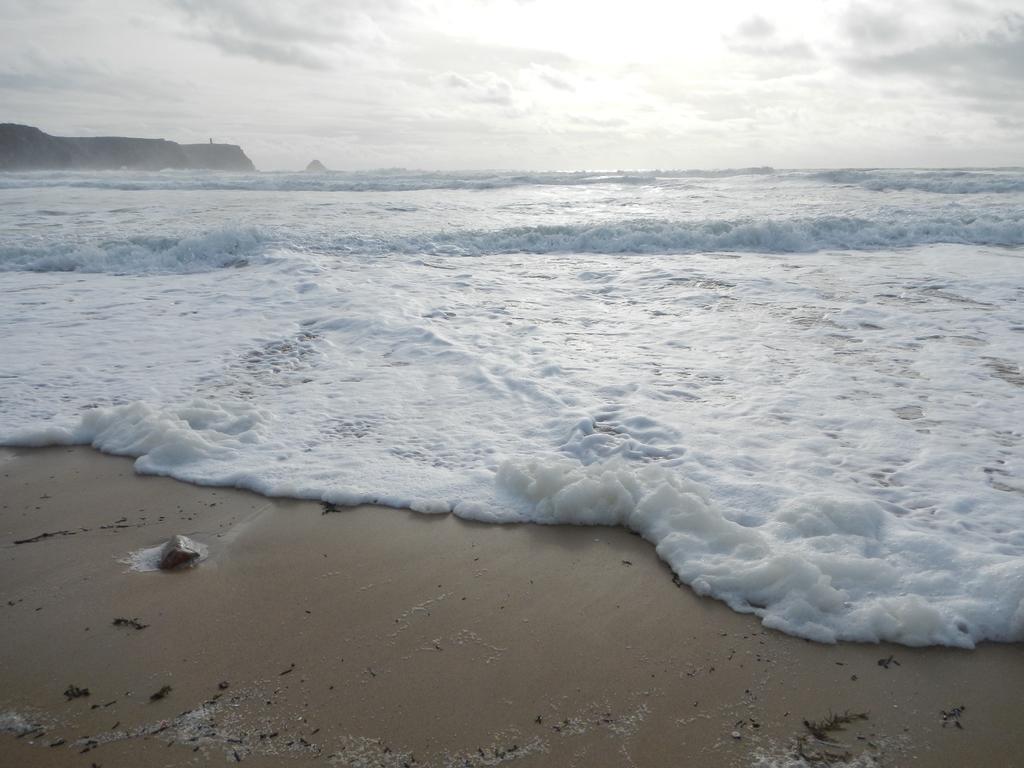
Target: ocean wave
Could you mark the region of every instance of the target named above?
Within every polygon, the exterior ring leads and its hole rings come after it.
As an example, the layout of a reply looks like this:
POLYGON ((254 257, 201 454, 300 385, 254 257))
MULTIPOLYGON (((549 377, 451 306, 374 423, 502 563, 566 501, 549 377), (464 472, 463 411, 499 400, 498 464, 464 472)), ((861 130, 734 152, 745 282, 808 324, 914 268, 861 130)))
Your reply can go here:
MULTIPOLYGON (((487 256, 491 255, 580 253, 636 255, 710 253, 806 253, 827 250, 869 251, 937 244, 957 244, 1014 247, 1024 245, 1024 211, 1014 215, 964 214, 943 217, 871 219, 833 217, 787 220, 707 220, 687 222, 652 220, 623 220, 598 224, 578 224, 444 232, 396 236, 335 234, 329 231, 289 239, 288 250, 326 255, 374 255, 487 256)), ((217 229, 201 234, 176 237, 139 236, 96 242, 61 242, 38 245, 0 245, 0 271, 73 272, 147 275, 194 273, 266 263, 274 259, 273 250, 285 244, 259 229, 217 229)))
POLYGON ((968 170, 927 171, 861 170, 830 170, 811 173, 809 178, 832 185, 853 186, 879 192, 908 190, 953 195, 976 194, 1000 194, 1024 192, 1024 176, 1021 172, 968 170))
POLYGON ((439 190, 486 190, 528 186, 655 185, 695 179, 718 179, 736 176, 769 175, 776 171, 768 167, 710 170, 594 171, 553 172, 463 172, 459 173, 395 170, 364 172, 289 173, 275 172, 248 174, 188 171, 75 173, 64 172, 0 173, 0 190, 59 187, 111 189, 125 191, 160 190, 209 190, 295 192, 405 192, 439 190))
POLYGON ((267 261, 268 238, 256 229, 225 229, 181 237, 159 237, 143 236, 93 243, 59 242, 42 245, 0 245, 0 271, 71 272, 133 274, 177 274, 203 272, 230 267, 241 267, 267 261))
POLYGON ((1024 171, 1015 168, 919 170, 909 169, 828 169, 809 171, 778 170, 767 166, 725 169, 670 169, 594 171, 422 171, 402 169, 363 171, 229 173, 213 171, 97 171, 87 172, 49 171, 0 173, 0 189, 84 188, 126 191, 185 190, 288 192, 408 192, 440 190, 493 190, 522 187, 582 187, 604 185, 635 187, 686 187, 688 183, 740 177, 767 178, 780 183, 811 181, 829 186, 855 187, 874 192, 911 191, 951 195, 1024 193, 1024 171))
POLYGON ((849 217, 826 217, 788 220, 754 219, 681 222, 656 220, 626 220, 607 223, 505 228, 493 231, 463 231, 393 238, 344 237, 335 240, 332 247, 348 252, 391 252, 442 255, 485 255, 518 253, 679 254, 709 252, 799 253, 826 250, 878 250, 940 243, 1000 246, 1024 246, 1024 211, 1008 215, 963 213, 959 215, 873 219, 849 217))

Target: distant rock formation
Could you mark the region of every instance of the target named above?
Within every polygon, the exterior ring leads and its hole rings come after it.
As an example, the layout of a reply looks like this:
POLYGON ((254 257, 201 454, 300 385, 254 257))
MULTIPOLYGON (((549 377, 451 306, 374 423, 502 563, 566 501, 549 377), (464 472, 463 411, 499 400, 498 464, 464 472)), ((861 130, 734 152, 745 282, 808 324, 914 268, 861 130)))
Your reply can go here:
POLYGON ((54 137, 34 127, 3 122, 0 126, 0 171, 39 170, 106 170, 129 169, 133 170, 202 169, 236 171, 255 171, 254 165, 239 146, 226 144, 193 144, 183 145, 167 140, 118 137, 54 137))
POLYGON ((318 159, 314 159, 305 167, 305 172, 328 172, 328 170, 318 159))
POLYGON ((188 163, 186 168, 234 171, 256 171, 252 162, 238 145, 207 143, 209 144, 189 144, 181 145, 188 163))

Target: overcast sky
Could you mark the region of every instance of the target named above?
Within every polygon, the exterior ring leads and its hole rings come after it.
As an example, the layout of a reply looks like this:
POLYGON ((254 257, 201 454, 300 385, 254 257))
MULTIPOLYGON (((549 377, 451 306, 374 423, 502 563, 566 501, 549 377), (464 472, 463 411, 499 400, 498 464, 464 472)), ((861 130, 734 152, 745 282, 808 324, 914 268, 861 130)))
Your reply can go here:
POLYGON ((0 0, 0 122, 30 123, 56 135, 126 135, 240 143, 261 170, 300 168, 315 156, 331 168, 466 168, 583 169, 637 168, 1024 165, 1024 0, 813 0, 785 2, 730 0, 71 0, 0 0))

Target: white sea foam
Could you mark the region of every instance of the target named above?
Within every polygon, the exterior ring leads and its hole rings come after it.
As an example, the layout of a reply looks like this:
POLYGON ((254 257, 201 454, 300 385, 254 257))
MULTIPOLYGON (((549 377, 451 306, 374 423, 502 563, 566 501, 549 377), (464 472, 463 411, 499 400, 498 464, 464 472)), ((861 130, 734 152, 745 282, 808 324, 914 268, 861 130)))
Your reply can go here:
MULTIPOLYGON (((318 252, 373 255, 478 256, 509 254, 591 253, 596 254, 688 254, 706 252, 755 253, 803 253, 824 250, 879 250, 933 244, 1024 246, 1024 210, 997 215, 963 213, 933 218, 875 220, 841 217, 788 220, 715 220, 680 222, 653 220, 623 220, 597 224, 536 226, 489 230, 447 231, 399 235, 323 235, 309 242, 318 252)), ((263 263, 276 257, 275 251, 292 243, 255 228, 215 230, 206 234, 180 237, 137 237, 88 243, 59 241, 43 245, 0 245, 0 271, 69 272, 107 272, 117 274, 146 274, 191 273, 263 263)))
POLYGON ((1019 169, 981 170, 954 169, 934 171, 876 170, 844 170, 822 171, 811 174, 812 178, 829 183, 843 185, 855 185, 874 191, 898 191, 909 190, 951 195, 1024 193, 1024 176, 1019 169))
POLYGON ((0 189, 25 189, 55 187, 78 189, 106 189, 126 191, 159 190, 204 190, 294 192, 400 192, 434 190, 488 190, 532 186, 654 185, 692 179, 716 179, 773 174, 774 170, 767 166, 735 169, 704 170, 600 171, 552 172, 472 172, 450 173, 395 169, 364 172, 288 173, 233 173, 164 171, 158 172, 40 172, 0 173, 0 189))
POLYGON ((255 228, 218 230, 199 235, 176 237, 156 237, 138 236, 126 239, 114 239, 84 243, 73 240, 62 240, 42 245, 0 244, 0 271, 69 272, 105 272, 133 274, 190 273, 222 268, 246 266, 254 262, 264 262, 267 258, 266 239, 255 228))
POLYGON ((160 190, 199 191, 309 192, 408 192, 438 190, 497 190, 520 187, 651 186, 667 188, 688 188, 702 180, 725 180, 737 178, 794 186, 810 181, 814 183, 858 187, 878 192, 907 190, 952 195, 1021 193, 1024 189, 1021 169, 950 169, 928 170, 882 169, 851 169, 808 171, 777 170, 766 166, 720 170, 676 169, 632 171, 518 172, 487 171, 469 172, 437 172, 397 169, 364 172, 338 171, 323 173, 227 173, 165 170, 158 172, 0 172, 0 190, 53 188, 134 191, 160 190))
POLYGON ((337 247, 355 251, 363 249, 385 252, 476 255, 523 253, 681 254, 707 252, 797 253, 831 249, 854 250, 874 250, 940 243, 1017 246, 1024 244, 1024 210, 986 217, 968 213, 926 219, 895 217, 883 220, 842 217, 795 219, 682 221, 627 220, 598 224, 522 227, 490 231, 446 232, 408 238, 371 241, 364 239, 339 239, 337 247))
POLYGON ((136 458, 139 471, 339 503, 375 502, 485 521, 624 525, 644 536, 684 582, 784 631, 825 642, 841 639, 969 646, 981 640, 1024 640, 1024 434, 1014 417, 1024 409, 1021 200, 1011 192, 958 199, 913 189, 880 192, 799 176, 788 192, 764 193, 778 178, 763 174, 697 180, 704 187, 588 184, 431 192, 175 192, 50 188, 1 191, 0 247, 7 256, 0 316, 5 332, 0 371, 0 440, 9 444, 81 443, 136 458), (112 244, 119 257, 76 257, 72 276, 11 253, 112 244), (239 253, 250 263, 246 269, 220 269, 239 253))
MULTIPOLYGON (((814 768, 823 764, 833 768, 877 768, 892 763, 887 759, 881 757, 873 752, 865 752, 855 756, 851 754, 841 757, 830 753, 826 762, 816 756, 809 760, 797 754, 794 748, 778 748, 774 751, 766 751, 762 748, 757 750, 753 756, 750 768, 814 768)), ((881 751, 876 741, 883 741, 876 737, 871 746, 881 751)))
POLYGON ((0 712, 0 733, 13 734, 20 738, 36 731, 42 731, 42 727, 37 720, 33 720, 20 713, 13 711, 0 712))

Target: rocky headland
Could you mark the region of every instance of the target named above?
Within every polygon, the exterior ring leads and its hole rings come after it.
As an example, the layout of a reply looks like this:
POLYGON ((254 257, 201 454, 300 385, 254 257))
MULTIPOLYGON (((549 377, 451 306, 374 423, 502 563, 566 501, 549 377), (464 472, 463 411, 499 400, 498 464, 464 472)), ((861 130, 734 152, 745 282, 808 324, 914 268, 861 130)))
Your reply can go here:
POLYGON ((120 137, 59 137, 50 135, 35 127, 3 122, 0 126, 0 171, 53 170, 119 170, 204 169, 230 171, 256 171, 254 165, 239 146, 228 144, 179 144, 169 140, 120 137))

